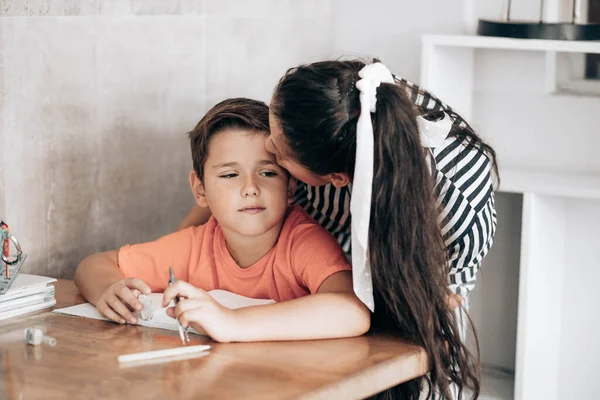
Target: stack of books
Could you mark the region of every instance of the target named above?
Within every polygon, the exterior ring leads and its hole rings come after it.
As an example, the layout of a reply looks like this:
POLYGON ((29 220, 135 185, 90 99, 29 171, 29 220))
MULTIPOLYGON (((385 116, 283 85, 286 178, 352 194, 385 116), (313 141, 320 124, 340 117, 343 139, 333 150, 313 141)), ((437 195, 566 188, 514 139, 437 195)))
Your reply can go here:
POLYGON ((52 283, 57 279, 47 277, 20 273, 14 279, 7 291, 0 295, 0 320, 4 320, 13 317, 52 307, 56 304, 54 285, 52 283))

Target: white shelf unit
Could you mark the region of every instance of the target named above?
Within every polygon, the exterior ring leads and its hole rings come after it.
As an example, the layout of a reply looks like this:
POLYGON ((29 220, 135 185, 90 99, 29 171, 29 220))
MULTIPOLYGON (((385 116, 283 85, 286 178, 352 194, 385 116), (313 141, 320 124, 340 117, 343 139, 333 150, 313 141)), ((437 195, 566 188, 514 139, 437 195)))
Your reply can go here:
POLYGON ((455 47, 475 49, 503 49, 510 50, 543 51, 570 52, 579 53, 591 53, 596 54, 600 53, 600 41, 575 41, 524 39, 515 39, 496 37, 461 35, 424 35, 422 41, 424 47, 432 46, 455 47))
POLYGON ((600 200, 600 175, 588 175, 559 172, 550 172, 512 168, 501 168, 500 173, 502 180, 500 191, 510 193, 535 193, 543 195, 555 196, 569 198, 600 200))
MULTIPOLYGON (((547 400, 560 400, 569 391, 564 388, 570 385, 581 393, 595 393, 594 399, 600 396, 593 377, 599 373, 596 361, 600 361, 600 341, 592 339, 598 335, 585 331, 598 322, 597 304, 585 303, 596 301, 598 281, 589 278, 600 276, 600 255, 597 259, 585 246, 597 247, 600 241, 600 173, 587 175, 561 171, 540 170, 533 166, 520 167, 501 165, 501 192, 518 193, 523 195, 520 254, 514 398, 518 400, 542 399, 547 400), (585 313, 592 312, 589 327, 573 308, 583 306, 585 313), (583 277, 576 281, 572 274, 580 271, 583 277), (577 342, 582 340, 590 340, 589 345, 577 342), (579 357, 582 363, 572 362, 579 357)), ((425 35, 422 40, 421 85, 449 104, 471 123, 478 124, 473 119, 475 60, 478 51, 508 50, 546 53, 545 88, 552 88, 555 74, 551 67, 557 52, 600 53, 600 42, 586 42, 529 40, 471 36, 425 35)), ((600 129, 590 129, 590 134, 600 134, 600 129)), ((479 132, 486 128, 479 125, 479 132)))
POLYGON ((439 97, 459 110, 467 120, 471 120, 472 115, 474 59, 476 49, 499 50, 532 51, 545 52, 546 56, 546 91, 550 93, 556 91, 556 58, 558 52, 600 54, 600 41, 571 41, 514 39, 478 36, 452 35, 425 35, 422 39, 421 84, 435 93, 439 97))

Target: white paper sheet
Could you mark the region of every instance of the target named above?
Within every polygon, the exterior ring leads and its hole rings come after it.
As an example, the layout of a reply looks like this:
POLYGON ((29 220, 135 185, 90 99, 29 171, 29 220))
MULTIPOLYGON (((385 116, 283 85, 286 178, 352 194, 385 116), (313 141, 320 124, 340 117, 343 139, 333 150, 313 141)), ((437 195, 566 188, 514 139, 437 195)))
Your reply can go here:
MULTIPOLYGON (((138 324, 147 327, 165 329, 177 331, 178 329, 177 321, 166 314, 166 308, 161 307, 162 297, 162 293, 152 293, 149 297, 152 303, 153 319, 146 321, 138 319, 138 324)), ((234 309, 251 306, 255 306, 275 303, 275 300, 257 299, 253 299, 222 290, 213 290, 208 292, 217 302, 228 308, 234 309)), ((62 314, 109 321, 92 304, 88 303, 55 310, 53 312, 62 314)), ((197 332, 190 328, 188 332, 199 334, 205 334, 202 332, 197 332)))

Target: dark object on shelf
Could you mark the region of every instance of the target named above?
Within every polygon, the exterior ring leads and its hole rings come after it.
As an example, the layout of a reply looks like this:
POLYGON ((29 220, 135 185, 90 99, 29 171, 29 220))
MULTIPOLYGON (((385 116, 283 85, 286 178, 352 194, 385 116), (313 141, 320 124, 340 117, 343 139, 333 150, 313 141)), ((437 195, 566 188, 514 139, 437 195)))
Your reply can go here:
POLYGON ((588 24, 556 23, 546 23, 534 21, 492 21, 479 19, 477 34, 484 36, 495 36, 513 38, 536 39, 559 40, 600 40, 600 24, 596 23, 588 24))
POLYGON ((596 22, 586 23, 582 24, 580 15, 581 5, 579 0, 573 0, 572 5, 571 22, 565 22, 547 23, 543 21, 544 9, 544 1, 540 0, 539 21, 513 21, 510 16, 512 0, 505 0, 504 7, 501 20, 497 21, 479 19, 477 34, 484 36, 492 36, 512 38, 531 39, 562 40, 600 40, 600 23, 596 22))

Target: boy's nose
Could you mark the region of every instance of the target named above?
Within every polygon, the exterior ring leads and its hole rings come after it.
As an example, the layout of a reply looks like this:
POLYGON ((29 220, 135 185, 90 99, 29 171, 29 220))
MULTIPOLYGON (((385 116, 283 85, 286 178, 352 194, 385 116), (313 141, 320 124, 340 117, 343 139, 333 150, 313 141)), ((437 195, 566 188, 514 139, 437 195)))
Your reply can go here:
POLYGON ((247 178, 242 189, 242 197, 255 196, 259 195, 260 191, 256 183, 253 178, 254 177, 251 177, 247 178))

